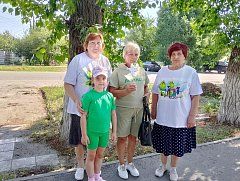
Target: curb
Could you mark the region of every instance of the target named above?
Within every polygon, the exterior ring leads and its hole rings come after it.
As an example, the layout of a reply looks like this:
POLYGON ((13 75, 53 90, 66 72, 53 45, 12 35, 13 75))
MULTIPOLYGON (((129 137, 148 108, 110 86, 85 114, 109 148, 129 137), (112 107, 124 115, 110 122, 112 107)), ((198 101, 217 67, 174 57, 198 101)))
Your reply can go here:
MULTIPOLYGON (((24 177, 7 180, 10 181, 23 181, 41 178, 57 175, 55 174, 64 174, 72 172, 76 170, 76 168, 74 168, 70 169, 61 171, 54 171, 47 173, 36 175, 24 177)), ((233 137, 220 140, 210 142, 199 144, 198 143, 197 147, 200 147, 212 145, 220 143, 228 142, 240 139, 240 136, 236 137, 233 137)), ((142 159, 148 157, 152 157, 160 154, 158 153, 149 153, 151 154, 147 154, 139 156, 134 157, 134 161, 136 159, 142 159)), ((114 164, 118 163, 118 160, 116 160, 114 161, 106 162, 102 164, 102 166, 114 164)))

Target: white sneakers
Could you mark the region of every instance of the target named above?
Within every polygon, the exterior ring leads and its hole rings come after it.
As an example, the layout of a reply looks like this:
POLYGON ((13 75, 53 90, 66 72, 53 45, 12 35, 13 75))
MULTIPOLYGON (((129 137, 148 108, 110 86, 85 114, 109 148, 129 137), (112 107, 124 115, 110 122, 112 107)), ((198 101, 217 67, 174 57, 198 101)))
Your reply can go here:
POLYGON ((170 175, 169 173, 170 177, 170 180, 173 181, 177 181, 178 180, 178 176, 176 168, 175 167, 170 169, 170 175))
POLYGON ((155 170, 155 174, 156 176, 161 177, 163 176, 166 170, 166 166, 162 166, 162 164, 160 167, 155 170))
MULTIPOLYGON (((172 167, 171 169, 170 167, 170 174, 169 172, 170 178, 170 180, 173 181, 177 181, 178 180, 178 176, 177 172, 176 167, 172 167)), ((166 171, 166 166, 160 166, 160 167, 156 169, 155 174, 156 176, 161 177, 162 177, 167 170, 166 171)))
POLYGON ((76 172, 75 173, 75 179, 78 180, 83 180, 84 176, 84 169, 82 168, 77 168, 76 172))
POLYGON ((118 174, 120 178, 124 179, 128 179, 128 174, 127 170, 129 171, 132 176, 137 177, 139 176, 139 171, 138 171, 133 163, 128 163, 125 167, 125 164, 119 165, 118 168, 118 174))
POLYGON ((128 173, 126 169, 125 164, 121 164, 123 165, 119 165, 118 168, 118 174, 120 178, 124 179, 128 179, 128 173))
POLYGON ((130 173, 132 176, 137 177, 139 176, 139 171, 138 171, 133 163, 128 163, 126 166, 126 168, 130 173))

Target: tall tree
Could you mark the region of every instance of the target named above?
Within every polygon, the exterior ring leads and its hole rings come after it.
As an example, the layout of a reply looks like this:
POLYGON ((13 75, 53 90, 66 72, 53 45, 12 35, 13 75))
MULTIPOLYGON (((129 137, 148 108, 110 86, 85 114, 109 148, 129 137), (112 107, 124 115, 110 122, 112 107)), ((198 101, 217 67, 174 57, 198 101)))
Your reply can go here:
POLYGON ((195 67, 195 65, 198 59, 198 54, 195 48, 196 46, 196 38, 193 33, 190 26, 187 18, 183 16, 179 12, 178 14, 174 14, 172 9, 169 7, 167 3, 163 3, 162 7, 158 13, 158 20, 156 36, 156 40, 158 47, 159 52, 158 53, 158 60, 164 62, 164 64, 170 64, 169 59, 167 55, 167 50, 168 46, 174 42, 178 41, 182 42, 186 44, 190 47, 190 52, 188 65, 189 64, 195 67))
POLYGON ((240 127, 240 103, 239 101, 240 93, 239 89, 240 85, 240 44, 239 46, 240 38, 240 20, 239 16, 240 10, 240 5, 239 1, 235 0, 207 0, 190 1, 178 0, 169 0, 170 5, 174 8, 176 12, 183 12, 188 13, 194 10, 199 10, 199 14, 192 21, 192 26, 198 34, 202 34, 211 33, 214 35, 213 42, 216 49, 220 52, 227 49, 231 52, 229 59, 228 67, 226 75, 224 80, 224 84, 222 88, 222 98, 218 115, 218 121, 222 123, 232 124, 240 127))
POLYGON ((16 38, 9 33, 9 31, 6 31, 1 34, 0 35, 0 50, 9 51, 13 51, 16 43, 17 42, 17 38, 16 38))
POLYGON ((47 30, 43 28, 39 28, 35 29, 31 29, 28 34, 26 34, 23 38, 19 39, 18 40, 15 45, 14 53, 15 53, 20 57, 24 57, 27 64, 32 65, 38 63, 42 64, 41 63, 42 60, 37 60, 37 57, 35 56, 38 50, 38 48, 46 46, 47 42, 46 44, 47 37, 51 36, 50 35, 50 32, 47 30), (36 58, 33 58, 34 57, 36 58))
POLYGON ((6 64, 11 64, 11 62, 12 52, 14 51, 17 40, 14 36, 12 36, 8 31, 4 31, 6 32, 3 32, 3 34, 0 34, 0 50, 1 50, 5 51, 5 55, 4 62, 6 64))
MULTIPOLYGON (((82 0, 45 0, 41 1, 29 0, 24 1, 20 0, 0 0, 0 2, 9 3, 16 9, 4 7, 3 11, 7 11, 11 13, 15 12, 16 15, 22 14, 23 18, 23 22, 29 22, 34 15, 37 26, 45 26, 51 30, 52 30, 51 43, 54 43, 56 39, 60 39, 64 35, 69 34, 69 61, 75 55, 83 51, 82 45, 85 36, 90 29, 97 26, 101 28, 104 33, 106 46, 106 53, 109 57, 111 61, 118 61, 118 55, 112 55, 111 51, 117 46, 115 39, 124 37, 124 33, 123 28, 130 28, 142 23, 142 17, 139 11, 149 5, 155 7, 159 0, 136 0, 132 1, 124 0, 82 0)), ((68 114, 64 114, 62 123, 61 135, 63 139, 67 139, 69 127, 68 114)), ((67 99, 65 99, 64 109, 64 113, 66 113, 66 105, 67 99)))
POLYGON ((141 51, 140 60, 145 61, 157 61, 157 55, 156 40, 155 42, 156 36, 155 38, 156 32, 156 28, 154 25, 154 19, 147 18, 143 24, 134 28, 129 30, 126 34, 125 42, 126 41, 134 41, 140 45, 141 45, 141 51))

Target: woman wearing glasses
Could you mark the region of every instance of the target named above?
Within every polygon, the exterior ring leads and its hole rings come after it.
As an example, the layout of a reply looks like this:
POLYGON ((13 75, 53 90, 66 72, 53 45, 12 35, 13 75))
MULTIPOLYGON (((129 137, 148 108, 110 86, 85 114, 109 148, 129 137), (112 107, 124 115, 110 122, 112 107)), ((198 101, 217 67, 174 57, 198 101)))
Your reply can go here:
POLYGON ((109 90, 116 98, 116 109, 118 121, 117 124, 117 152, 119 161, 118 172, 119 176, 124 179, 128 179, 128 169, 132 176, 139 176, 139 173, 133 163, 133 158, 135 150, 139 127, 140 127, 143 111, 143 105, 142 101, 143 97, 148 91, 148 86, 149 80, 146 73, 144 69, 137 64, 138 59, 140 54, 140 47, 136 43, 128 42, 124 48, 123 53, 124 63, 120 64, 113 72, 110 78, 110 86, 109 90), (127 164, 124 160, 126 155, 127 164), (127 153, 127 155, 124 154, 127 153))
MULTIPOLYGON (((74 57, 68 66, 68 68, 64 80, 64 86, 66 94, 69 96, 69 99, 67 111, 71 116, 71 122, 69 138, 69 144, 75 146, 75 152, 78 165, 75 175, 75 180, 82 180, 84 176, 84 148, 81 142, 81 137, 82 137, 80 125, 81 115, 84 113, 82 109, 82 104, 80 100, 83 95, 90 90, 91 86, 91 80, 93 67, 100 66, 106 68, 108 72, 109 77, 112 71, 110 63, 108 59, 104 56, 102 54, 104 47, 104 42, 102 34, 98 33, 89 33, 85 40, 84 45, 85 52, 79 54, 74 57)), ((97 152, 97 158, 103 157, 103 152, 97 152)), ((95 174, 99 174, 101 170, 95 170, 95 174)))

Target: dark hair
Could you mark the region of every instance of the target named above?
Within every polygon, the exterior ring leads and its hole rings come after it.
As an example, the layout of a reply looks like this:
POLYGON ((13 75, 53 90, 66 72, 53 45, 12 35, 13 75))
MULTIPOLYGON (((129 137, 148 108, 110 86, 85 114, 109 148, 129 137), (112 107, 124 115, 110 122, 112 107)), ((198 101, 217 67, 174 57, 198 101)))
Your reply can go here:
POLYGON ((91 41, 97 38, 98 37, 101 39, 102 43, 102 48, 103 50, 105 46, 104 43, 103 35, 100 33, 89 33, 85 39, 83 46, 84 46, 84 51, 87 51, 87 49, 89 41, 91 41))
POLYGON ((171 45, 170 46, 168 49, 168 56, 171 57, 173 51, 177 51, 182 50, 182 52, 185 58, 187 58, 188 54, 188 49, 189 49, 187 45, 183 43, 179 42, 176 42, 171 45))

